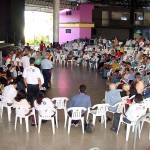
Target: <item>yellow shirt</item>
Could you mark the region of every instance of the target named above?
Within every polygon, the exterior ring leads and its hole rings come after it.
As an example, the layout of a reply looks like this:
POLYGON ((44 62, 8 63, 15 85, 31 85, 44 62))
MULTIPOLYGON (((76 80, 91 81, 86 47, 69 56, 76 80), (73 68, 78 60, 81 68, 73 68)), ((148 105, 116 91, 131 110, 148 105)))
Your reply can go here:
POLYGON ((114 69, 118 67, 120 65, 118 63, 114 63, 112 66, 113 69, 114 67, 114 69))
POLYGON ((124 52, 124 47, 120 47, 120 52, 124 53, 122 52, 124 52))

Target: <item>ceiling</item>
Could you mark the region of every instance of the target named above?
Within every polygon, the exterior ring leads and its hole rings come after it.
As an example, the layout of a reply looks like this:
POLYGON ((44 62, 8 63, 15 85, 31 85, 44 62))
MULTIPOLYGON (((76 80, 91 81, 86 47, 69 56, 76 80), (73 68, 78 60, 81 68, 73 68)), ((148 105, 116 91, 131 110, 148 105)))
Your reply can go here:
MULTIPOLYGON (((150 7, 150 0, 60 0, 60 5, 61 9, 66 9, 64 8, 71 9, 76 9, 76 6, 79 4, 87 3, 89 4, 93 4, 98 7, 101 6, 105 6, 118 7, 135 8, 145 8, 149 9, 150 7)), ((37 11, 52 12, 53 4, 54 0, 25 0, 26 2, 26 10, 37 11)))

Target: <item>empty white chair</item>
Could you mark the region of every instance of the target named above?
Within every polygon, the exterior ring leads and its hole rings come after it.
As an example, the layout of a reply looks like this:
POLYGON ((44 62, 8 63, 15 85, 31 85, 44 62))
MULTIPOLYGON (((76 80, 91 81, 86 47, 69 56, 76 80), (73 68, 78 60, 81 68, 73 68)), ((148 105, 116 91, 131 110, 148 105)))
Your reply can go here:
POLYGON ((72 107, 67 109, 67 113, 70 112, 71 112, 71 116, 68 115, 69 118, 68 123, 68 134, 70 134, 70 132, 71 124, 72 120, 81 120, 82 127, 82 131, 84 134, 84 115, 83 114, 87 109, 83 107, 72 107))
MULTIPOLYGON (((117 134, 118 134, 120 126, 121 123, 125 123, 127 125, 126 136, 126 141, 128 141, 130 130, 131 126, 133 128, 132 131, 134 131, 134 128, 138 119, 144 115, 146 114, 146 112, 147 108, 146 108, 145 104, 137 104, 137 111, 141 112, 139 113, 141 114, 137 113, 137 116, 135 116, 134 120, 131 121, 131 123, 128 123, 123 120, 123 118, 126 116, 121 115, 120 117, 119 126, 118 124, 117 134)), ((140 123, 138 128, 139 132, 139 138, 140 136, 140 123)))
POLYGON ((104 122, 105 124, 105 129, 106 127, 106 118, 107 104, 98 104, 94 105, 91 109, 90 108, 88 108, 87 117, 87 121, 90 113, 91 114, 93 115, 93 119, 92 123, 95 127, 96 117, 99 116, 101 117, 101 122, 104 122), (90 110, 93 109, 96 109, 94 110, 90 110))
MULTIPOLYGON (((66 122, 67 115, 66 114, 66 109, 67 101, 70 100, 66 97, 56 97, 52 99, 52 101, 57 108, 56 111, 56 126, 58 129, 58 111, 57 110, 63 109, 64 110, 65 122, 66 122)), ((65 123, 64 126, 65 127, 66 127, 65 123)))
POLYGON ((30 113, 27 115, 26 115, 23 107, 16 107, 16 111, 15 124, 15 131, 16 129, 17 123, 17 119, 20 118, 20 124, 22 124, 22 120, 24 117, 26 126, 26 132, 29 132, 29 117, 33 115, 34 116, 35 124, 36 128, 37 126, 35 114, 35 110, 36 109, 32 108, 30 113))
POLYGON ((54 108, 50 108, 46 110, 44 109, 39 110, 38 117, 39 121, 38 122, 38 133, 40 133, 41 124, 42 120, 51 120, 52 124, 53 135, 54 133, 55 135, 55 123, 54 119, 56 110, 54 108))
POLYGON ((4 96, 1 96, 1 107, 0 105, 1 109, 1 119, 3 115, 3 109, 4 107, 7 108, 8 118, 9 123, 11 120, 11 111, 12 105, 10 106, 8 105, 4 96))

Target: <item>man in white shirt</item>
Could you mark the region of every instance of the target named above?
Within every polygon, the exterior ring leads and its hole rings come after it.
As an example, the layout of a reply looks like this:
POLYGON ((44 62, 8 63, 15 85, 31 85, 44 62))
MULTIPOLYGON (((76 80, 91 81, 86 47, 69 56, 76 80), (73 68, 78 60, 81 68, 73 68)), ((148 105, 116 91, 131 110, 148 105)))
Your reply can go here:
POLYGON ((76 40, 74 40, 73 44, 72 42, 72 47, 74 51, 77 51, 79 46, 76 40))
POLYGON ((53 65, 51 61, 47 59, 49 58, 45 57, 42 61, 41 63, 42 73, 44 78, 44 82, 43 87, 48 88, 50 87, 48 86, 50 82, 51 76, 51 70, 53 67, 53 65))
POLYGON ((29 50, 28 52, 26 49, 25 54, 21 59, 24 70, 25 69, 29 67, 30 67, 30 65, 29 58, 30 60, 29 55, 29 50))
MULTIPOLYGON (((140 116, 145 115, 142 113, 146 113, 146 110, 148 110, 144 108, 146 108, 145 106, 141 107, 139 103, 144 100, 143 99, 143 98, 141 94, 136 94, 134 99, 135 103, 133 103, 130 105, 123 118, 123 121, 127 123, 131 123, 133 121, 138 121, 136 120, 138 115, 140 119, 140 116)), ((115 132, 117 132, 118 127, 121 114, 119 113, 115 113, 114 116, 113 124, 111 130, 115 132)))
POLYGON ((3 97, 4 95, 3 101, 5 101, 8 105, 12 105, 14 102, 14 98, 15 98, 17 94, 17 89, 16 91, 17 85, 17 80, 13 80, 13 82, 11 82, 11 84, 5 87, 3 93, 3 97))
POLYGON ((14 64, 16 57, 16 55, 14 51, 12 50, 11 49, 10 53, 12 56, 12 63, 14 64))
POLYGON ((30 66, 28 68, 24 69, 23 75, 24 81, 24 83, 27 88, 27 100, 31 103, 31 107, 33 107, 33 101, 39 91, 39 89, 42 89, 41 80, 41 74, 40 69, 34 66, 35 60, 35 58, 31 57, 30 60, 30 66))

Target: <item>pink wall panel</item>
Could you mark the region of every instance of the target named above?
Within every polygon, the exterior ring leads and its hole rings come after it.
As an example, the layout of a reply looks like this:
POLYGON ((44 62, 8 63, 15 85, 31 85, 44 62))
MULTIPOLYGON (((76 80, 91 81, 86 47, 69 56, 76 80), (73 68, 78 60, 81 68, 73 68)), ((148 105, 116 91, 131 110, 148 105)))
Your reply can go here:
POLYGON ((91 28, 81 28, 80 31, 80 38, 86 38, 84 37, 91 38, 91 28))
POLYGON ((76 10, 71 10, 72 14, 73 15, 66 15, 66 11, 62 12, 60 12, 60 23, 74 22, 80 22, 80 11, 76 10))
POLYGON ((94 9, 94 5, 90 4, 82 4, 84 5, 80 5, 80 22, 85 22, 92 23, 92 10, 94 9))
POLYGON ((67 41, 71 41, 80 37, 79 30, 81 29, 77 28, 71 28, 73 29, 69 28, 68 27, 67 29, 71 29, 71 32, 72 33, 66 33, 66 32, 66 28, 60 28, 59 31, 59 42, 60 44, 66 42, 67 41))

